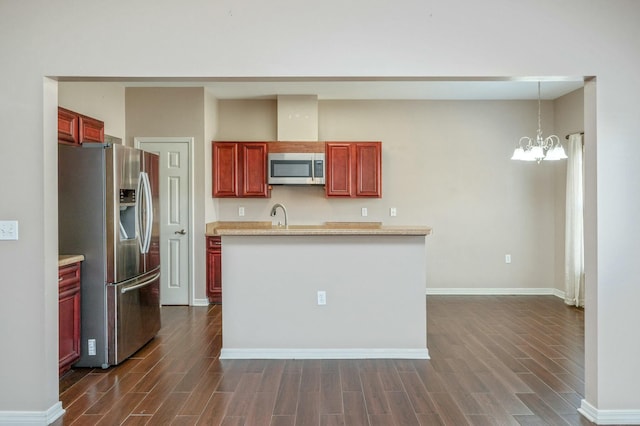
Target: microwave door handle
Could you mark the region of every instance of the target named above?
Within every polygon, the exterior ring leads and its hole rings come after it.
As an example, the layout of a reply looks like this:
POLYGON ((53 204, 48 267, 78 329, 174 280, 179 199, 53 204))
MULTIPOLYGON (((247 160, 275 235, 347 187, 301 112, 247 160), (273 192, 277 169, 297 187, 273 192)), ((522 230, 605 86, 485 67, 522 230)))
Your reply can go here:
POLYGON ((314 184, 316 179, 315 172, 315 154, 312 158, 311 163, 311 170, 312 182, 314 182, 314 184))
POLYGON ((318 180, 321 178, 315 175, 317 161, 321 161, 317 158, 318 157, 314 155, 314 159, 313 163, 312 168, 313 179, 314 183, 318 180))

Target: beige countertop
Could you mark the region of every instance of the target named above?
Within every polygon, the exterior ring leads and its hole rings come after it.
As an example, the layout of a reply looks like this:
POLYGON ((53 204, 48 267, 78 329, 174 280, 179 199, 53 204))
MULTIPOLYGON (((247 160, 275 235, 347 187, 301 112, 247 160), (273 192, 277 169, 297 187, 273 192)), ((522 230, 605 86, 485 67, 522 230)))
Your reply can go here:
POLYGON ((285 236, 298 235, 302 236, 341 235, 385 235, 408 236, 425 236, 431 234, 431 228, 423 226, 386 226, 378 222, 326 222, 322 224, 300 225, 276 226, 269 222, 234 221, 236 222, 215 222, 207 224, 206 231, 206 236, 219 236, 223 235, 248 236, 285 236))
POLYGON ((59 267, 61 267, 69 265, 77 262, 84 261, 84 256, 82 255, 59 255, 58 266, 59 267))

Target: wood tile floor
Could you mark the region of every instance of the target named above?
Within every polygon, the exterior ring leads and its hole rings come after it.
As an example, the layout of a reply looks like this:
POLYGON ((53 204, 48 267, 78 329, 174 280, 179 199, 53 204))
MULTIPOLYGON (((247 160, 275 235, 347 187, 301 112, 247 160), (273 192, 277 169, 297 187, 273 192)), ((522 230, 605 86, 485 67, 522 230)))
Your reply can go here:
POLYGON ((73 369, 60 380, 60 397, 66 412, 54 425, 373 425, 590 425, 576 411, 584 394, 584 321, 582 310, 566 306, 561 299, 551 296, 429 296, 427 300, 429 360, 218 360, 221 343, 221 307, 162 307, 163 326, 158 336, 130 359, 119 366, 106 369, 73 369))

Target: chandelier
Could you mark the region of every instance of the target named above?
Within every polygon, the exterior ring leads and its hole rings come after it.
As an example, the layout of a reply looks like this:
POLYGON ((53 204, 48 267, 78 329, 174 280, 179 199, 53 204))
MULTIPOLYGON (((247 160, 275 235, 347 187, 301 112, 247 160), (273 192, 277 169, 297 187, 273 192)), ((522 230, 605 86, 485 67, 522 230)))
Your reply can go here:
POLYGON ((535 161, 539 164, 542 159, 550 161, 566 159, 567 156, 557 135, 551 135, 543 139, 541 127, 541 117, 540 84, 538 80, 538 124, 537 135, 535 139, 525 136, 521 137, 517 146, 511 158, 512 160, 531 161, 535 161))

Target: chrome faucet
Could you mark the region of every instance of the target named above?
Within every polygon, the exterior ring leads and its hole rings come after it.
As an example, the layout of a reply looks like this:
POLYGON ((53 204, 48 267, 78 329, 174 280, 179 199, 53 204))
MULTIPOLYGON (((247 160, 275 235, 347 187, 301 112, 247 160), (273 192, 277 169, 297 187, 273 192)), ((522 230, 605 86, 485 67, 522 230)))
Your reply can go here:
POLYGON ((284 224, 286 229, 288 227, 288 223, 287 212, 285 206, 279 203, 276 203, 272 208, 270 214, 270 216, 275 217, 277 208, 279 207, 283 210, 284 216, 284 224))

